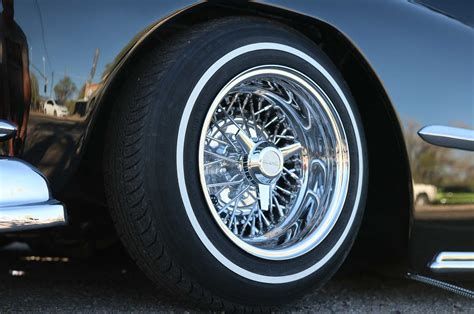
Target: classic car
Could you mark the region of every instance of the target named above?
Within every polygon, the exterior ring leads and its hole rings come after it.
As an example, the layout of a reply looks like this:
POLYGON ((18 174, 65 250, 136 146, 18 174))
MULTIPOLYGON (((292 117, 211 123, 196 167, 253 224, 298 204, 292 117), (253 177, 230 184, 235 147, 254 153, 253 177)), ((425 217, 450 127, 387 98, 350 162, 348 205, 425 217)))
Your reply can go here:
POLYGON ((264 309, 290 301, 321 286, 335 274, 348 255, 368 265, 397 262, 405 266, 402 275, 472 297, 464 282, 474 278, 474 198, 474 187, 473 2, 468 0, 405 0, 301 1, 279 0, 236 1, 115 1, 3 0, 0 21, 0 241, 6 243, 17 240, 60 254, 92 254, 120 242, 148 277, 163 288, 213 309, 264 309), (41 111, 41 101, 51 97, 69 105, 70 117, 52 116, 41 111), (451 186, 462 187, 463 198, 442 193, 451 186))

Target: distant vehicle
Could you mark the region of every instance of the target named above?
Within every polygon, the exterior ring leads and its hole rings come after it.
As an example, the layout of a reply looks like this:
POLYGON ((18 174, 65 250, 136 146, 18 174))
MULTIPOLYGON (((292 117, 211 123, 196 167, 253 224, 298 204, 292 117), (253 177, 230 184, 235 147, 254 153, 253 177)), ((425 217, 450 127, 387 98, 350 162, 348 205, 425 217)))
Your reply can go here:
POLYGON ((437 187, 433 185, 425 184, 420 184, 414 183, 413 188, 415 199, 415 204, 419 206, 430 204, 434 202, 435 202, 437 195, 437 187))
POLYGON ((60 117, 64 117, 69 115, 69 111, 68 110, 65 106, 58 104, 58 102, 57 101, 53 99, 49 99, 44 103, 43 110, 46 115, 50 115, 60 117))

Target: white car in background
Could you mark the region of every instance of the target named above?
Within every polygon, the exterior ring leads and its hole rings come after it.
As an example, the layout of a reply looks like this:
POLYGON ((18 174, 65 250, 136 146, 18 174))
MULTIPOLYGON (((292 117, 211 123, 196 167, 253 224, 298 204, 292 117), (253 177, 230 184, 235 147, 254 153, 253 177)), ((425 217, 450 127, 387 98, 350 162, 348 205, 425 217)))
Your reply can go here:
POLYGON ((428 184, 424 184, 414 183, 413 188, 414 197, 416 206, 423 206, 431 204, 435 202, 438 190, 436 186, 428 184))
POLYGON ((48 115, 60 117, 65 117, 69 115, 69 111, 68 110, 65 106, 58 104, 58 102, 53 99, 49 99, 44 103, 43 110, 46 115, 48 115))

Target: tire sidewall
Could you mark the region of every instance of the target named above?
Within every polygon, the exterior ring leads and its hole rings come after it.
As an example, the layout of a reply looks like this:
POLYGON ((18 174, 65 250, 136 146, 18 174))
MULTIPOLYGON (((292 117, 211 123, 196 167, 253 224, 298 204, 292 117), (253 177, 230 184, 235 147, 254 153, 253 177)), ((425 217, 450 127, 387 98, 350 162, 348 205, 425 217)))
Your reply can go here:
POLYGON ((276 31, 264 25, 235 27, 226 33, 210 34, 206 41, 190 43, 186 52, 180 55, 180 59, 158 83, 165 92, 156 94, 156 104, 148 116, 146 146, 146 187, 155 218, 153 222, 173 256, 186 272, 214 291, 219 291, 224 297, 241 298, 243 303, 257 292, 261 302, 279 297, 284 299, 293 294, 299 294, 306 286, 325 282, 337 269, 348 252, 358 228, 365 200, 367 175, 365 171, 365 149, 364 138, 354 101, 335 67, 317 47, 296 33, 283 29, 276 31), (290 67, 305 74, 315 81, 330 98, 339 114, 347 136, 351 161, 349 189, 345 204, 336 224, 324 241, 310 252, 295 259, 284 261, 272 261, 261 259, 246 253, 230 241, 219 228, 210 213, 200 184, 198 162, 199 141, 205 117, 212 101, 225 84, 238 74, 253 67, 266 64, 273 64, 290 67), (279 49, 272 48, 251 50, 220 63, 223 57, 245 47, 263 43, 271 44, 279 49), (292 53, 280 50, 284 45, 309 57, 310 62, 292 53), (226 40, 229 36, 234 39, 230 42, 226 40), (216 70, 209 75, 211 68, 216 70))

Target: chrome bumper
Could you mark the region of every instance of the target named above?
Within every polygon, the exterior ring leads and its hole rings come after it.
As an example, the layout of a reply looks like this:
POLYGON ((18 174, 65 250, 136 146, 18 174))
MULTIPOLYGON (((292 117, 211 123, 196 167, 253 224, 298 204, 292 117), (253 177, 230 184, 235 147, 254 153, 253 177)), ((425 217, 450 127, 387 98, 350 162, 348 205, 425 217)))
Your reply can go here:
POLYGON ((13 232, 62 225, 66 224, 66 220, 65 207, 59 202, 51 198, 47 181, 41 173, 36 169, 22 160, 11 158, 6 158, 0 157, 0 232, 13 232))

